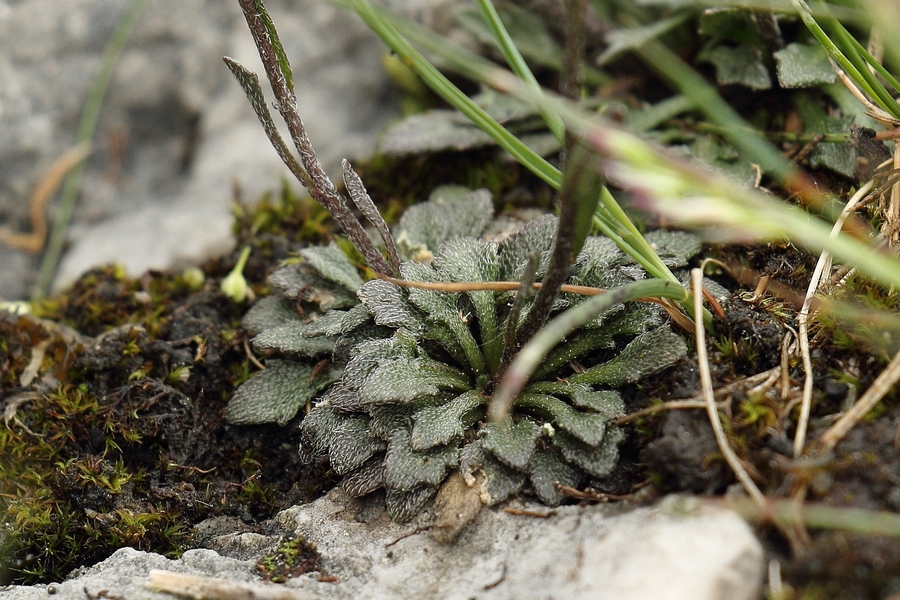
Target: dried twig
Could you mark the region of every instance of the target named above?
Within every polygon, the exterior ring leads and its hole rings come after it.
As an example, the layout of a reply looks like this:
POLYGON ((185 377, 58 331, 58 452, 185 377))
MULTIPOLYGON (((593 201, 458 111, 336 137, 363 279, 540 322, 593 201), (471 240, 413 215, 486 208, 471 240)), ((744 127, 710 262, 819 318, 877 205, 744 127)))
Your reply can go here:
MULTIPOLYGON (((900 232, 896 228, 900 220, 900 180, 894 183, 891 189, 889 204, 885 217, 885 224, 886 226, 895 228, 890 235, 890 242, 892 246, 900 240, 900 232)), ((900 169, 900 146, 895 144, 893 156, 893 169, 900 169)))
MULTIPOLYGON (((798 337, 800 350, 805 376, 800 415, 794 440, 793 449, 795 458, 800 457, 804 447, 812 400, 813 382, 812 365, 810 355, 808 334, 811 303, 825 272, 830 271, 831 261, 831 253, 823 251, 814 270, 805 298, 798 317, 798 337)), ((844 223, 856 206, 863 200, 874 185, 874 181, 869 181, 856 192, 847 203, 835 223, 831 233, 832 239, 840 233, 844 223)))
POLYGON ((642 417, 664 411, 680 409, 702 409, 706 408, 706 404, 705 400, 699 399, 686 399, 684 400, 675 400, 653 405, 629 414, 616 420, 615 423, 620 426, 642 417))
POLYGON ((7 229, 0 229, 0 242, 14 248, 21 249, 33 254, 41 253, 47 238, 48 229, 45 212, 46 206, 63 181, 66 174, 75 166, 84 160, 90 153, 90 143, 84 142, 68 150, 50 166, 34 189, 29 199, 29 216, 31 224, 32 232, 28 234, 14 232, 7 229))
MULTIPOLYGON (((690 398, 669 401, 648 407, 629 414, 616 420, 616 425, 621 425, 647 415, 662 411, 671 410, 700 408, 705 409, 707 405, 702 393, 690 398)), ((770 381, 778 377, 779 368, 775 368, 741 379, 719 388, 713 393, 717 397, 723 397, 730 394, 739 387, 754 385, 754 387, 746 393, 751 394, 755 393, 763 388, 771 385, 770 381)))
POLYGON ((900 126, 900 121, 892 116, 869 100, 844 71, 830 58, 831 65, 841 82, 863 105, 867 114, 874 119, 884 124, 895 127, 900 126))
POLYGON ((898 352, 868 389, 847 412, 824 433, 820 439, 822 446, 827 450, 832 450, 843 437, 872 410, 900 379, 900 352, 898 352))
POLYGON ((714 396, 706 346, 705 329, 703 322, 702 290, 703 274, 702 269, 692 269, 691 278, 694 301, 694 312, 697 358, 702 390, 705 399, 708 416, 721 452, 748 494, 760 508, 764 508, 766 504, 765 497, 750 477, 746 469, 730 446, 719 418, 714 396))
POLYGON ((149 572, 146 586, 151 589, 197 600, 313 600, 319 596, 309 591, 285 588, 276 584, 254 584, 236 581, 199 576, 154 569, 149 572))

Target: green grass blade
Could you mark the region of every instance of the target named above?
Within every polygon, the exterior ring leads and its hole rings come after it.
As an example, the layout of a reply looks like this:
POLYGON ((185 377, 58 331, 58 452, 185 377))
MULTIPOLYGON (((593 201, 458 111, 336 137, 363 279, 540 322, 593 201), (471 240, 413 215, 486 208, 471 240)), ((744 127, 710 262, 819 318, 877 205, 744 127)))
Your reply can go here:
POLYGON ((397 31, 391 23, 378 14, 367 0, 351 0, 350 5, 375 33, 422 78, 425 83, 443 99, 465 115, 477 126, 489 134, 505 150, 510 153, 513 157, 545 182, 558 189, 562 178, 560 171, 528 147, 485 112, 455 86, 417 51, 397 31))
POLYGON ((869 68, 869 64, 864 55, 868 53, 855 39, 836 19, 828 17, 823 19, 826 26, 829 30, 836 45, 853 65, 864 80, 854 82, 860 87, 864 86, 874 94, 872 98, 876 103, 895 117, 900 116, 900 108, 889 92, 869 68))
MULTIPOLYGON (((515 74, 530 87, 536 91, 542 91, 540 86, 512 39, 495 8, 490 0, 477 0, 483 16, 501 51, 507 63, 515 74)), ((565 143, 565 125, 559 116, 553 113, 542 110, 542 115, 550 130, 560 143, 565 143)))
POLYGON ((568 159, 568 166, 564 175, 560 197, 565 198, 570 197, 575 199, 576 205, 571 255, 573 261, 582 249, 588 236, 591 232, 593 215, 598 212, 599 201, 604 187, 600 169, 595 165, 589 164, 597 161, 597 157, 586 149, 582 142, 574 144, 568 159))
POLYGON ((868 70, 864 63, 861 70, 843 52, 818 23, 811 13, 808 5, 802 0, 791 0, 804 23, 813 35, 839 67, 848 75, 865 94, 882 108, 895 117, 900 117, 900 108, 895 101, 890 100, 890 95, 887 91, 868 70))
MULTIPOLYGON (((856 40, 853 36, 848 34, 848 39, 856 51, 865 61, 869 65, 891 85, 895 91, 900 92, 900 82, 880 63, 870 54, 866 48, 856 40)), ((843 27, 838 21, 838 26, 843 27)))
MULTIPOLYGON (((432 87, 443 97, 455 98, 455 102, 449 102, 466 114, 483 112, 412 48, 403 36, 408 37, 447 62, 454 70, 467 77, 482 82, 532 104, 541 109, 559 114, 565 120, 572 118, 584 125, 583 115, 568 103, 543 91, 536 91, 524 84, 513 75, 482 58, 388 12, 374 8, 365 0, 352 0, 351 4, 372 29, 401 57, 415 57, 417 72, 429 86, 440 85, 440 89, 432 87), (560 111, 567 111, 568 118, 560 111)), ((600 196, 600 209, 595 213, 594 224, 652 276, 671 281, 678 281, 617 203, 607 188, 603 185, 600 196)), ((552 177, 541 177, 558 191, 562 180, 561 172, 538 156, 533 164, 522 162, 525 167, 542 176, 534 167, 545 164, 552 177)), ((505 149, 509 150, 505 144, 506 136, 516 139, 486 114, 485 121, 494 125, 494 129, 483 128, 505 149), (502 138, 495 135, 494 130, 506 134, 502 138)), ((476 125, 482 125, 473 119, 476 125)))
POLYGON ((489 418, 496 422, 502 422, 508 414, 515 399, 548 353, 568 336, 605 310, 617 304, 646 297, 655 298, 670 298, 680 302, 686 301, 688 293, 678 282, 650 279, 628 284, 610 290, 603 294, 591 298, 567 310, 555 318, 537 332, 533 338, 517 353, 515 358, 508 368, 498 388, 493 395, 489 409, 489 418))
POLYGON ((698 73, 659 41, 651 40, 638 50, 639 54, 659 75, 688 99, 713 122, 725 128, 723 135, 734 146, 745 153, 748 159, 760 166, 764 172, 770 173, 779 180, 784 182, 796 177, 799 171, 783 154, 763 137, 755 133, 747 122, 718 94, 717 90, 698 73))

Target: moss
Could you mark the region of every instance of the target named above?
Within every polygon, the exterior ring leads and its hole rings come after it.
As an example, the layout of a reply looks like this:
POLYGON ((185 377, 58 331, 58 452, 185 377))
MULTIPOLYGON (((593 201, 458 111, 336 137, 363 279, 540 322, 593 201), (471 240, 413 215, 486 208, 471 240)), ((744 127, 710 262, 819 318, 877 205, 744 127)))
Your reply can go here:
MULTIPOLYGON (((204 265, 206 283, 197 288, 197 278, 155 273, 131 280, 115 267, 92 270, 63 295, 39 304, 34 312, 57 322, 0 312, 0 378, 10 417, 0 425, 0 583, 36 583, 62 579, 74 567, 92 565, 125 545, 176 557, 189 546, 191 526, 204 518, 224 514, 239 515, 247 519, 266 518, 278 510, 314 496, 331 480, 316 471, 316 481, 304 482, 306 472, 280 448, 264 444, 274 433, 265 427, 240 430, 223 426, 219 413, 235 388, 249 373, 243 333, 235 329, 245 308, 227 300, 218 292, 216 279, 229 267, 223 260, 204 265), (87 334, 104 336, 100 344, 57 323, 87 334)), ((269 265, 261 261, 258 266, 264 274, 269 265)))
POLYGON ((257 570, 263 579, 275 583, 283 583, 289 579, 299 576, 312 571, 318 571, 324 576, 319 564, 320 556, 315 546, 307 542, 301 536, 287 538, 272 554, 266 555, 259 559, 257 563, 257 570))

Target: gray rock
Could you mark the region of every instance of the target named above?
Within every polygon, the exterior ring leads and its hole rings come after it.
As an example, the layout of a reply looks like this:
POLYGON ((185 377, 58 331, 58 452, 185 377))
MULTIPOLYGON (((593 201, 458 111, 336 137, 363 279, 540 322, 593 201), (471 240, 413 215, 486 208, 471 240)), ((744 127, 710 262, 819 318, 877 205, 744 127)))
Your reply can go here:
MULTIPOLYGON (((71 245, 60 267, 56 286, 69 283, 86 269, 109 262, 121 262, 133 276, 149 268, 179 268, 220 254, 230 248, 232 180, 240 181, 248 201, 277 186, 287 172, 269 145, 242 93, 220 60, 226 53, 259 72, 262 68, 236 2, 216 0, 156 0, 148 3, 114 74, 103 109, 69 240, 71 245)), ((81 108, 99 64, 100 56, 128 0, 26 0, 0 3, 0 227, 28 231, 27 197, 54 159, 72 146, 81 108)), ((384 47, 356 16, 317 0, 269 0, 268 4, 294 68, 300 107, 311 138, 328 170, 338 174, 341 157, 359 158, 373 151, 376 136, 396 112, 394 92, 379 64, 384 47)), ((0 245, 0 297, 11 299, 27 296, 39 258, 0 245)))
MULTIPOLYGON (((337 582, 321 582, 316 572, 291 580, 280 589, 261 583, 252 584, 258 597, 294 590, 293 598, 348 599, 435 598, 484 600, 522 598, 618 599, 750 600, 759 597, 763 571, 763 550, 745 522, 732 512, 707 506, 689 497, 670 497, 656 507, 629 511, 608 505, 586 507, 568 506, 552 510, 538 505, 523 504, 517 507, 550 515, 546 518, 513 515, 497 509, 484 509, 452 545, 437 544, 422 526, 432 517, 426 513, 415 524, 393 524, 376 502, 361 505, 336 489, 322 499, 281 512, 274 520, 287 531, 293 530, 316 545, 322 556, 321 565, 337 582)), ((152 568, 241 582, 254 582, 254 561, 224 557, 211 550, 190 550, 178 561, 124 548, 102 563, 56 585, 56 598, 82 600, 86 588, 91 594, 106 589, 108 595, 136 600, 169 598, 146 588, 147 575, 152 568)), ((3 600, 46 599, 47 586, 13 588, 0 594, 3 600)), ((241 555, 254 546, 262 553, 272 546, 273 538, 237 532, 241 555)), ((222 522, 203 527, 218 532, 222 522)))

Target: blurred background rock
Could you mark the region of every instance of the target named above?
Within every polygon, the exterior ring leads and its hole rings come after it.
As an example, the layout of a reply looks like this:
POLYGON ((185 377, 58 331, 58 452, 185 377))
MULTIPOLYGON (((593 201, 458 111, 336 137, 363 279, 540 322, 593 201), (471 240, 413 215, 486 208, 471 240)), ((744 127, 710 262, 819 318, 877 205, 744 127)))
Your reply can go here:
MULTIPOLYGON (((287 172, 268 143, 242 92, 220 59, 228 54, 261 74, 261 67, 236 0, 152 0, 146 6, 121 57, 104 102, 66 250, 57 273, 56 290, 96 265, 118 261, 134 276, 148 269, 180 268, 230 250, 232 180, 238 181, 248 201, 277 186, 287 172)), ((130 0, 0 0, 0 228, 30 232, 28 197, 52 163, 75 143, 75 134, 87 92, 99 69, 101 54, 130 0)), ((378 134, 398 114, 398 97, 380 65, 384 47, 356 16, 316 0, 271 0, 267 2, 293 65, 301 112, 319 155, 331 173, 338 173, 340 158, 362 158, 373 150, 378 134)), ((41 257, 0 245, 0 298, 21 299, 30 295, 41 257)), ((406 1, 395 8, 428 21, 434 13, 434 1, 406 1)), ((46 211, 51 221, 57 204, 54 199, 46 211)))

